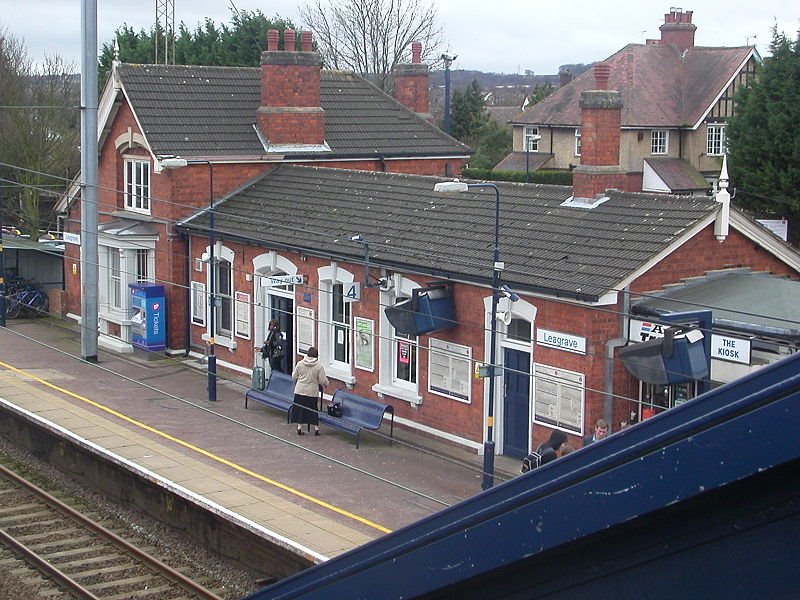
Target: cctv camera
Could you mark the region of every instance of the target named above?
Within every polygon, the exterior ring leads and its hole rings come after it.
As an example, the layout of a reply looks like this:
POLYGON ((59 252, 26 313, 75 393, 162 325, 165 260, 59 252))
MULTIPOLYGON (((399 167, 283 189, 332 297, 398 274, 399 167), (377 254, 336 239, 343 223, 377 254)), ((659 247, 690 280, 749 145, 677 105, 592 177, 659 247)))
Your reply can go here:
POLYGON ((351 236, 351 241, 358 242, 359 242, 363 241, 363 237, 361 234, 358 234, 351 236))
POLYGON ((512 303, 513 302, 517 302, 519 300, 519 296, 510 289, 507 285, 502 285, 500 290, 505 297, 510 299, 512 303))
POLYGON ((447 53, 443 53, 440 58, 445 61, 451 62, 456 60, 457 59, 457 55, 447 53))

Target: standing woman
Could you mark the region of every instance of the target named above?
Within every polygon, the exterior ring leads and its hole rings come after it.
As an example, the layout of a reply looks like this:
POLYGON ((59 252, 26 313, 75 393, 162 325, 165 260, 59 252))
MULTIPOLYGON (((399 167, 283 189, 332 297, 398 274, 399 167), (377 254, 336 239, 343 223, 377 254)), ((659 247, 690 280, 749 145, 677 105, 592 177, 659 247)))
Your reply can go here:
POLYGON ((278 371, 282 371, 281 363, 285 354, 285 344, 278 320, 272 319, 269 323, 268 327, 269 331, 268 335, 261 349, 262 358, 269 360, 270 372, 278 371))
POLYGON ((290 422, 297 423, 297 435, 305 435, 301 428, 302 424, 313 424, 315 428, 315 436, 319 436, 319 418, 317 410, 317 400, 320 388, 329 385, 323 366, 319 364, 317 348, 312 346, 308 348, 306 357, 295 365, 292 375, 295 385, 294 403, 290 410, 290 422))

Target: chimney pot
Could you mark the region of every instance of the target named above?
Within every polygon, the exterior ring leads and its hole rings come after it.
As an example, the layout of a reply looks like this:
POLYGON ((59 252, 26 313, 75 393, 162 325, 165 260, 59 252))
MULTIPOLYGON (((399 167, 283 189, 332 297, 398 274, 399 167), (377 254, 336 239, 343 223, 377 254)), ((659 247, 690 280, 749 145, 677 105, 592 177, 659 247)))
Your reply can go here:
POLYGON ((284 29, 284 51, 290 52, 295 50, 295 31, 291 29, 284 29))
POLYGON ((313 39, 311 31, 301 31, 301 47, 303 52, 313 52, 313 39))
POLYGON ((279 31, 276 29, 270 29, 267 33, 267 51, 273 52, 278 50, 279 38, 279 31))
POLYGON ((597 63, 594 68, 596 87, 597 90, 607 90, 610 73, 610 65, 606 63, 597 63))
POLYGON ((419 64, 421 61, 422 44, 418 41, 414 41, 412 44, 412 63, 419 64))

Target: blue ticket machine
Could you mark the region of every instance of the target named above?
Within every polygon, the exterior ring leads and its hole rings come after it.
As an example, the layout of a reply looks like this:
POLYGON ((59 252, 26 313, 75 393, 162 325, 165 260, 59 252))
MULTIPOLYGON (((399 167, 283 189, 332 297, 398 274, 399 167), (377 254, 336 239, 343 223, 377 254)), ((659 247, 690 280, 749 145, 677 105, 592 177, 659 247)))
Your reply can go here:
POLYGON ((165 350, 166 314, 166 309, 163 285, 147 283, 129 284, 131 295, 131 304, 134 313, 131 319, 132 345, 147 350, 165 350))

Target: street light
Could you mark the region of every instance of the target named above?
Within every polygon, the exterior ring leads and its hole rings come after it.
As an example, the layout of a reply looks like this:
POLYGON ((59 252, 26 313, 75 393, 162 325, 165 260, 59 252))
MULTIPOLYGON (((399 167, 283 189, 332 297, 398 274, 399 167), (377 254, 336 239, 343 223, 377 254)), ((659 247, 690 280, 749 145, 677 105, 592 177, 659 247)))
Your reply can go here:
POLYGON ((535 134, 537 135, 527 136, 525 137, 526 159, 526 175, 525 182, 529 184, 529 156, 531 143, 541 140, 541 135, 535 134))
POLYGON ((210 309, 209 322, 210 326, 209 347, 209 354, 207 359, 208 379, 207 389, 209 402, 215 402, 217 398, 217 377, 215 347, 216 324, 215 320, 216 314, 216 283, 217 273, 215 257, 215 235, 213 189, 213 164, 207 160, 189 160, 176 157, 160 159, 161 168, 172 169, 182 168, 190 164, 206 164, 209 168, 209 257, 208 261, 210 274, 209 281, 209 303, 210 309))
POLYGON ((443 53, 440 57, 444 64, 445 70, 445 91, 444 114, 444 129, 445 133, 450 134, 450 68, 452 63, 457 59, 457 55, 453 55, 448 53, 443 53))
POLYGON ((468 183, 456 180, 449 182, 441 182, 434 185, 434 192, 466 192, 471 189, 484 188, 490 188, 494 190, 496 198, 495 207, 495 225, 493 261, 492 298, 490 340, 489 389, 488 398, 487 431, 484 443, 483 474, 482 489, 486 490, 493 486, 495 444, 493 439, 495 386, 496 366, 497 312, 499 295, 502 294, 514 301, 513 294, 506 286, 500 287, 500 275, 504 267, 504 263, 500 261, 499 238, 500 192, 496 185, 492 183, 468 183))

